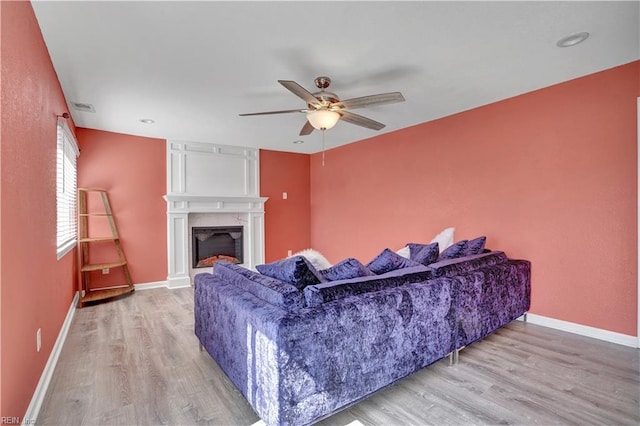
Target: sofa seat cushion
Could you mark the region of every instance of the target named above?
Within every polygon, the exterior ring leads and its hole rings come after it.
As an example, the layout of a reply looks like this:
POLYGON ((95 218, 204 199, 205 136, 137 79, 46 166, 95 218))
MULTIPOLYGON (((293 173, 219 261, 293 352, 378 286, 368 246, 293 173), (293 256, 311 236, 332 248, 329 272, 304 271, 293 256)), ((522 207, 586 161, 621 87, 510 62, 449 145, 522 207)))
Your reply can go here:
POLYGON ((300 290, 309 285, 317 284, 324 281, 324 279, 317 270, 305 256, 294 256, 289 258, 284 259, 261 265, 257 265, 256 268, 261 274, 293 285, 300 290))
POLYGON ((313 307, 318 306, 324 303, 348 297, 395 287, 410 283, 414 283, 424 281, 430 279, 432 275, 431 269, 423 265, 394 270, 381 275, 368 276, 324 283, 309 286, 304 289, 304 296, 307 307, 313 307))
POLYGON ((245 268, 225 261, 221 261, 216 263, 213 270, 213 275, 223 282, 232 284, 237 287, 252 294, 262 300, 276 306, 289 311, 294 311, 304 307, 304 298, 302 293, 294 286, 285 282, 251 271, 245 268))
POLYGON ((493 252, 444 260, 428 265, 433 271, 434 277, 450 277, 466 273, 486 267, 495 265, 507 262, 507 257, 505 253, 500 251, 491 251, 493 252))
POLYGON ((421 265, 421 264, 412 260, 403 257, 387 248, 385 248, 382 252, 366 265, 369 270, 377 275, 379 275, 398 269, 417 266, 421 265))
POLYGON ((335 281, 376 275, 364 266, 361 262, 354 258, 348 258, 328 268, 320 271, 320 273, 326 281, 335 281))

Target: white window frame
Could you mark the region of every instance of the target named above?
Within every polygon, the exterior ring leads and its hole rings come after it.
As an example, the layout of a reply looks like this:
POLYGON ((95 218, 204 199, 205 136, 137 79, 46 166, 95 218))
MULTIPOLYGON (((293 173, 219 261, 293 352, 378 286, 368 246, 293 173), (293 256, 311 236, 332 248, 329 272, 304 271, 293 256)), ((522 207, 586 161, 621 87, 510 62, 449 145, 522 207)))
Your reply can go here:
POLYGON ((77 241, 77 217, 76 213, 77 203, 77 159, 79 151, 76 139, 64 121, 58 119, 57 128, 56 167, 56 234, 57 256, 58 260, 72 250, 77 241))

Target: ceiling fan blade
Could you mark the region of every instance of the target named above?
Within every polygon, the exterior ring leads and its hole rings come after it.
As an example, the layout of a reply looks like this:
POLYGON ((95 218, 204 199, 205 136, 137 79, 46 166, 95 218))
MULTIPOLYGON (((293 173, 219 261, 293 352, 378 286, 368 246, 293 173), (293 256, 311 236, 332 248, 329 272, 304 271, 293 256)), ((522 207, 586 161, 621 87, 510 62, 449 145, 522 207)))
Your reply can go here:
POLYGON ((301 136, 303 136, 311 134, 314 130, 314 128, 308 120, 307 120, 301 130, 299 134, 301 136))
POLYGON ((290 91, 302 99, 308 104, 314 105, 318 105, 319 103, 318 99, 311 93, 294 81, 284 80, 278 80, 278 82, 290 91))
POLYGON ((405 101, 405 99, 400 92, 392 92, 388 93, 384 93, 343 100, 332 105, 340 108, 351 109, 360 108, 364 107, 405 101))
POLYGON ((280 114, 298 112, 302 112, 304 113, 309 111, 305 109, 293 109, 291 110, 270 111, 266 112, 248 113, 239 114, 239 116, 246 116, 263 115, 280 114))
POLYGON ((385 125, 373 120, 351 112, 342 110, 338 112, 341 114, 341 120, 357 125, 371 129, 376 130, 380 130, 385 127, 385 125))

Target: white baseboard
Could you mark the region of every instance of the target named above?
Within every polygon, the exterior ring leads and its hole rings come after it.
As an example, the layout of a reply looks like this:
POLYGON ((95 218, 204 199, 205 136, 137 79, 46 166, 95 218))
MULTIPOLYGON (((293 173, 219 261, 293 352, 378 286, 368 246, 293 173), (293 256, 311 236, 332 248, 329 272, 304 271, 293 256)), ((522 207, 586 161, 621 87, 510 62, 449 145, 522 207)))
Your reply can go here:
POLYGON ((171 290, 176 289, 192 287, 193 286, 190 281, 189 283, 183 283, 178 285, 174 284, 171 283, 167 285, 167 288, 171 290))
POLYGON ((157 281, 155 282, 143 283, 139 284, 135 284, 134 287, 136 291, 143 290, 153 289, 158 288, 167 288, 168 286, 168 282, 166 281, 157 281))
POLYGON ((75 313, 76 308, 79 298, 79 293, 76 292, 70 307, 44 369, 37 385, 31 401, 23 418, 22 425, 31 425, 35 424, 41 408, 53 374, 75 313))
MULTIPOLYGON (((638 337, 610 331, 561 320, 542 316, 540 315, 528 313, 526 321, 533 324, 555 329, 597 339, 613 343, 636 348, 640 347, 640 340, 638 337)), ((519 320, 524 319, 521 316, 519 320)))
POLYGON ((190 287, 191 285, 191 278, 188 276, 177 276, 175 277, 168 277, 167 280, 167 288, 172 289, 190 287))

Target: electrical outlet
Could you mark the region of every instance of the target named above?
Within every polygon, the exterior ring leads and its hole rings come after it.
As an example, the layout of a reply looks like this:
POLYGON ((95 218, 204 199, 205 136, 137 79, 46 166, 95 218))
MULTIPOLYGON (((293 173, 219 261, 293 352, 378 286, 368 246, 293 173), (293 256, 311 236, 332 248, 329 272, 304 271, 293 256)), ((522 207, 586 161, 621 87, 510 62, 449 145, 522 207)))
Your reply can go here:
POLYGON ((290 257, 292 256, 292 250, 287 250, 287 256, 290 257))
POLYGON ((285 200, 289 197, 288 196, 287 192, 283 192, 282 195, 283 200, 285 200))
POLYGON ((110 273, 110 272, 109 268, 103 268, 102 270, 102 274, 105 275, 110 273))
POLYGON ((41 328, 38 328, 36 335, 36 344, 37 352, 40 352, 41 348, 42 341, 41 336, 41 328))

